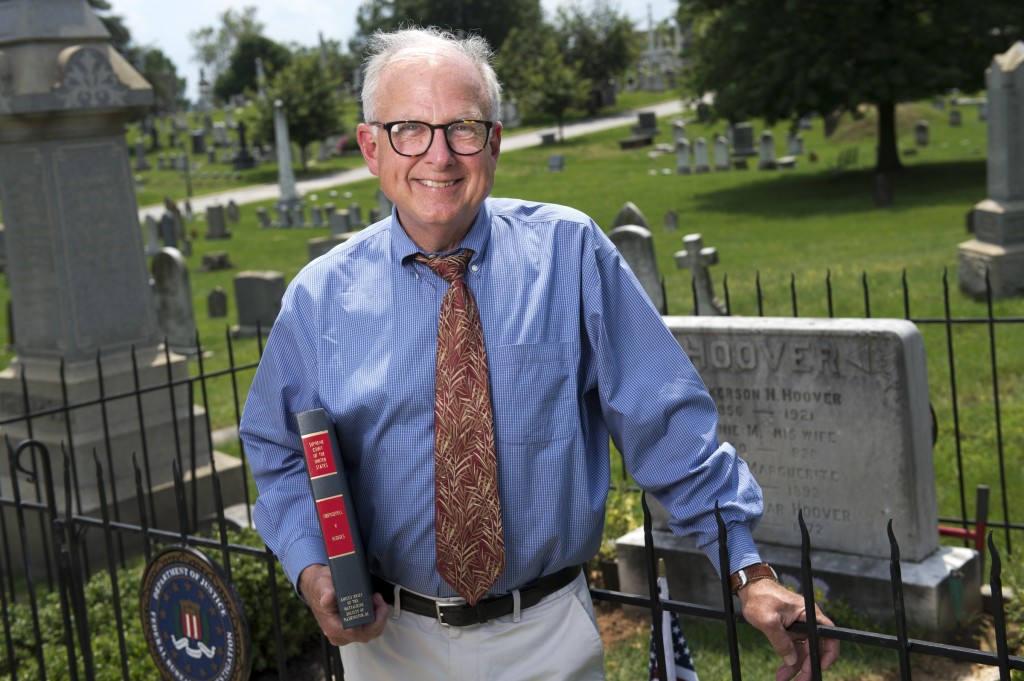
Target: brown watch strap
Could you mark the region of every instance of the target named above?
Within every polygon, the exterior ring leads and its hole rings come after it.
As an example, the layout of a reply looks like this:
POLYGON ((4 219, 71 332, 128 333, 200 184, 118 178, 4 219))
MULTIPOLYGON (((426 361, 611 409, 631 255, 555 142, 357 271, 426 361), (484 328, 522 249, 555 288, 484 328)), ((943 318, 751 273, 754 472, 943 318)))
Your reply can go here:
POLYGON ((732 595, 736 595, 738 591, 752 582, 764 579, 770 579, 777 582, 778 578, 774 569, 768 563, 760 563, 747 566, 730 575, 730 586, 732 595))

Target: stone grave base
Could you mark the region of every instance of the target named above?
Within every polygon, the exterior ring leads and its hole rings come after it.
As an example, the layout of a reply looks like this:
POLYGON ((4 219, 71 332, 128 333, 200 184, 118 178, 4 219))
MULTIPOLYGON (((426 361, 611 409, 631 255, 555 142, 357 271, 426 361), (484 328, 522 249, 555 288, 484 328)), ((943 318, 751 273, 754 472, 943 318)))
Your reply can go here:
MULTIPOLYGON (((183 475, 187 512, 191 518, 194 507, 200 528, 216 527, 211 518, 217 514, 211 467, 207 465, 197 468, 194 485, 190 469, 183 475)), ((178 511, 173 481, 155 487, 146 499, 147 522, 151 528, 179 532, 178 511), (150 499, 155 511, 155 520, 150 516, 150 499)), ((225 509, 240 504, 244 505, 245 493, 242 483, 242 460, 215 450, 214 460, 220 481, 221 493, 225 509)), ((42 534, 39 514, 34 512, 25 514, 27 529, 25 537, 36 579, 40 578, 47 564, 43 559, 43 542, 50 540, 42 534)), ((139 503, 132 490, 120 489, 118 508, 108 507, 109 521, 139 525, 139 503)), ((4 529, 11 542, 12 572, 17 575, 23 574, 23 552, 15 513, 10 512, 3 514, 4 529)), ((93 565, 106 565, 105 540, 102 527, 89 527, 81 541, 93 565)), ((112 537, 118 556, 122 544, 126 556, 142 555, 144 547, 142 536, 136 532, 113 532, 112 537)), ((95 503, 79 511, 76 507, 76 515, 98 519, 102 518, 102 509, 95 503)), ((58 508, 63 518, 63 493, 58 489, 58 508)), ((240 525, 229 517, 227 521, 229 529, 240 525)), ((9 480, 4 482, 5 491, 10 492, 9 480)), ((210 556, 219 561, 220 556, 210 556)))
POLYGON ((971 239, 958 245, 958 282, 960 290, 976 298, 984 299, 986 292, 985 273, 988 269, 993 298, 998 299, 1018 295, 1024 295, 1024 243, 1012 244, 1005 246, 971 239))
MULTIPOLYGON (((900 562, 907 622, 913 636, 929 635, 945 638, 982 611, 981 579, 982 559, 974 549, 942 546, 922 562, 900 562)), ((894 621, 889 561, 827 551, 812 551, 811 559, 816 597, 824 612, 828 613, 827 600, 843 600, 859 613, 887 624, 894 621)), ((719 608, 723 607, 720 581, 711 563, 690 538, 681 538, 665 530, 655 530, 654 535, 655 556, 665 559, 670 594, 673 600, 719 608)), ((616 541, 620 592, 648 595, 643 529, 636 529, 616 541)), ((790 547, 758 544, 762 559, 773 565, 783 584, 795 588, 800 586, 800 551, 790 547)))

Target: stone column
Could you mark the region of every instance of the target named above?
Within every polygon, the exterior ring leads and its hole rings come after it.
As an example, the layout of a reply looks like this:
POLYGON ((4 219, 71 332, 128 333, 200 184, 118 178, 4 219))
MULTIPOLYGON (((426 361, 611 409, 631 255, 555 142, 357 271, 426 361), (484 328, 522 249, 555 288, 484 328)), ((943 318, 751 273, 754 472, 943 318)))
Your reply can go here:
MULTIPOLYGON (((30 410, 60 407, 136 389, 132 352, 134 348, 140 388, 163 386, 188 376, 187 359, 175 354, 165 355, 150 286, 123 126, 153 102, 152 88, 108 42, 110 36, 84 0, 6 0, 0 4, 0 199, 3 203, 13 317, 17 320, 17 355, 0 374, 0 419, 26 415, 21 381, 24 376, 30 410), (102 361, 102 378, 98 376, 97 357, 102 361)), ((76 410, 32 419, 32 435, 46 445, 56 466, 63 446, 72 445, 78 471, 81 509, 96 509, 98 493, 92 462, 94 450, 105 465, 109 501, 113 491, 130 514, 135 506, 131 457, 142 452, 141 419, 145 424, 153 488, 170 487, 176 440, 188 447, 189 419, 206 432, 206 412, 189 403, 186 385, 144 393, 141 418, 134 396, 76 410)), ((3 430, 16 443, 29 434, 25 421, 13 421, 3 430)), ((202 465, 210 462, 206 437, 198 439, 197 456, 202 465)))
POLYGON ((973 239, 958 245, 958 281, 960 289, 970 295, 981 298, 987 294, 985 276, 987 270, 994 299, 1024 294, 1024 42, 1018 41, 1005 53, 995 56, 986 74, 989 116, 987 175, 988 198, 973 206, 973 239))
POLYGON ((276 100, 274 104, 274 117, 275 147, 277 158, 279 182, 279 198, 277 204, 278 210, 283 214, 290 214, 293 208, 299 201, 292 163, 291 146, 286 115, 282 100, 276 100))

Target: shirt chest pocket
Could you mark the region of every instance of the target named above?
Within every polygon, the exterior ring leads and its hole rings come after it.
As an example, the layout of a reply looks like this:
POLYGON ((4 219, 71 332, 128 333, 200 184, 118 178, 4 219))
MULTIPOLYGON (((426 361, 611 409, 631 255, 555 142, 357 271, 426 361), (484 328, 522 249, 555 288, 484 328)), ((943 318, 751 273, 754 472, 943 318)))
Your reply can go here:
POLYGON ((499 346, 488 358, 496 436, 498 441, 509 443, 533 443, 548 442, 571 436, 578 426, 576 414, 575 365, 572 360, 573 354, 571 343, 542 343, 499 346))

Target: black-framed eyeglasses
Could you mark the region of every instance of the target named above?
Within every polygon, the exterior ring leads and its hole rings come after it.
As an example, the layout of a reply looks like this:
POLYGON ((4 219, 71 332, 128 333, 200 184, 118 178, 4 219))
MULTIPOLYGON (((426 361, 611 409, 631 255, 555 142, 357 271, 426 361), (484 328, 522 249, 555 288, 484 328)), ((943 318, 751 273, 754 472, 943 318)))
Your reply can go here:
POLYGON ((403 156, 418 156, 427 152, 433 141, 435 130, 443 130, 447 146, 454 154, 468 156, 477 154, 485 148, 493 125, 492 121, 461 119, 454 121, 436 125, 421 121, 411 120, 403 120, 384 123, 376 122, 370 124, 382 128, 387 132, 391 146, 396 153, 403 156))

